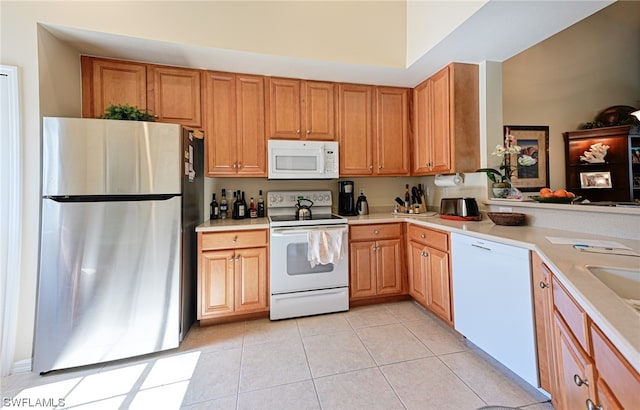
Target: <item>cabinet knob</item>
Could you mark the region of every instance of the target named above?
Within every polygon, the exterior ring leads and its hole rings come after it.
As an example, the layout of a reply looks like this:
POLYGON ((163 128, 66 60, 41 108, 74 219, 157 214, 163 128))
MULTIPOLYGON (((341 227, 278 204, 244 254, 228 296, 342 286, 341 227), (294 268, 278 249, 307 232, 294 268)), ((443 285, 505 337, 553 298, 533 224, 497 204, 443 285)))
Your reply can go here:
POLYGON ((373 169, 373 165, 371 165, 370 164, 369 169, 373 169))
POLYGON ((589 386, 589 383, 587 379, 583 379, 577 374, 575 374, 573 378, 574 382, 577 386, 583 386, 581 385, 589 386))
POLYGON ((591 399, 589 397, 586 401, 586 406, 588 410, 603 410, 603 407, 601 406, 595 405, 591 399))
POLYGON ((381 164, 380 166, 379 164, 378 169, 382 169, 383 168, 381 164))
POLYGON ((297 129, 296 132, 298 134, 300 134, 300 129, 297 129))
POLYGON ((424 251, 421 253, 422 258, 423 257, 427 257, 429 256, 428 252, 424 251))
POLYGON ((539 282, 539 287, 542 289, 548 288, 549 287, 548 283, 546 283, 542 281, 539 282))
POLYGON ((311 130, 309 129, 307 129, 306 132, 307 134, 311 134, 311 130))
POLYGON ((421 234, 420 236, 422 239, 426 238, 426 235, 425 234, 421 234))
POLYGON ((233 163, 232 166, 232 168, 235 168, 233 169, 237 168, 237 164, 235 163, 233 163))
POLYGON ((241 168, 241 166, 242 168, 241 163, 237 163, 237 168, 241 168))
POLYGON ((233 243, 237 243, 238 238, 236 235, 232 240, 233 243))
POLYGON ((374 234, 377 234, 375 235, 379 234, 379 230, 374 230, 374 234))

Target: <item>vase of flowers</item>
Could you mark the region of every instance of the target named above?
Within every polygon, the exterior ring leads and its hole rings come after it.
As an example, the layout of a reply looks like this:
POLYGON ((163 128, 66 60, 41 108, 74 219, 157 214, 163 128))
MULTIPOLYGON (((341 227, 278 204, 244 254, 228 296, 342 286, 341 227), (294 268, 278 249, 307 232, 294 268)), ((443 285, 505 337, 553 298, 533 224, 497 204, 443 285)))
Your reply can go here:
POLYGON ((518 166, 523 167, 527 167, 537 163, 537 159, 527 153, 522 153, 522 148, 516 144, 516 138, 512 135, 508 134, 508 129, 503 145, 498 145, 492 154, 502 159, 498 169, 490 168, 481 168, 475 172, 485 172, 488 178, 492 183, 492 190, 495 198, 505 198, 520 199, 522 196, 519 190, 512 186, 511 179, 518 166), (515 154, 518 165, 511 165, 511 159, 515 154))

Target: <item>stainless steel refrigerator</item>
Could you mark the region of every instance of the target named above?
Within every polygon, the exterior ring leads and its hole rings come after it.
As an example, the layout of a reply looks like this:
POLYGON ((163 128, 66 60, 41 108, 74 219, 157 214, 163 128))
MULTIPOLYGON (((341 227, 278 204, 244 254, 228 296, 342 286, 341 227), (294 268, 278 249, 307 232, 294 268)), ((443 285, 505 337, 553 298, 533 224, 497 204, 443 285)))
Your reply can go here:
POLYGON ((43 118, 41 232, 37 307, 33 370, 39 373, 115 360, 160 351, 177 347, 195 318, 196 243, 195 226, 203 221, 203 142, 179 125, 147 122, 70 118, 43 118))

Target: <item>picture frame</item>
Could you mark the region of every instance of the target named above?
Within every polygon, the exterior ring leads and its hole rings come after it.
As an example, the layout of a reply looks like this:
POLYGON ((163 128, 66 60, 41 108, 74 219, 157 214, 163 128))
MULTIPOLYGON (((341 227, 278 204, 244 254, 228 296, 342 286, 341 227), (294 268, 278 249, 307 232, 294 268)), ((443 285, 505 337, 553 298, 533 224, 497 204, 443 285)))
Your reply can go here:
POLYGON ((597 172, 581 172, 580 177, 581 189, 601 189, 612 188, 612 181, 610 172, 605 172, 599 171, 597 172))
POLYGON ((512 186, 522 191, 527 192, 539 191, 542 188, 549 186, 549 126, 534 126, 506 125, 503 127, 504 135, 512 135, 515 139, 515 144, 521 147, 521 154, 512 154, 509 159, 510 163, 515 167, 511 179, 512 186), (536 163, 530 164, 533 160, 536 163))

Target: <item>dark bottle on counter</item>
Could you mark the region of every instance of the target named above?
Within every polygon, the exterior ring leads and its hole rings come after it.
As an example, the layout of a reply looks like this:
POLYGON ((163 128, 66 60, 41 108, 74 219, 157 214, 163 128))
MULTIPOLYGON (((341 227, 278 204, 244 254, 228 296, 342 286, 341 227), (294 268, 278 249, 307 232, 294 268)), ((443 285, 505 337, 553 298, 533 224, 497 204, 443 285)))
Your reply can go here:
POLYGON ((232 218, 235 219, 241 219, 245 218, 246 208, 242 201, 240 190, 239 190, 235 192, 234 191, 234 196, 235 200, 233 204, 233 211, 232 218))
POLYGON ((240 202, 239 214, 239 218, 245 218, 247 217, 248 209, 245 199, 245 195, 244 191, 240 192, 239 190, 238 193, 238 198, 240 202))
POLYGON ((233 190, 233 198, 231 203, 231 207, 232 219, 238 219, 239 208, 239 203, 237 197, 237 191, 233 190))
POLYGON ((212 200, 210 204, 210 220, 214 220, 219 218, 219 211, 220 211, 218 203, 216 200, 216 195, 217 194, 213 193, 212 198, 212 200))
POLYGON ((253 196, 250 199, 249 212, 249 216, 252 218, 257 218, 257 211, 253 196))
POLYGON ((222 219, 226 219, 228 214, 228 205, 226 197, 226 189, 223 188, 222 191, 220 205, 220 218, 222 219))
POLYGON ((411 197, 409 191, 409 184, 406 184, 405 201, 404 199, 405 212, 408 213, 409 213, 410 208, 411 204, 411 197))
POLYGON ((262 195, 262 190, 259 190, 259 195, 257 207, 257 217, 265 217, 265 209, 264 200, 262 195))

